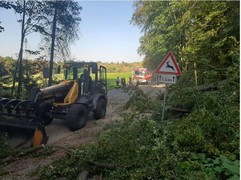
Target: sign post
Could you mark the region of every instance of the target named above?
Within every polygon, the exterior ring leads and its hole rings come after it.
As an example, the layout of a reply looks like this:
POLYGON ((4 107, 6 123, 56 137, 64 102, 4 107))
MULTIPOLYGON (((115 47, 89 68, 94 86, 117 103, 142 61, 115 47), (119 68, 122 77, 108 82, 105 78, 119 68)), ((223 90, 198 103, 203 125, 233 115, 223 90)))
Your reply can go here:
POLYGON ((165 106, 166 102, 167 90, 166 84, 165 83, 164 92, 164 98, 163 103, 162 116, 162 122, 164 120, 165 106))
POLYGON ((165 84, 164 91, 164 96, 162 114, 162 122, 164 119, 165 107, 167 94, 168 90, 167 88, 167 84, 176 84, 177 78, 177 76, 182 76, 181 70, 180 69, 172 52, 169 52, 158 67, 157 66, 156 73, 159 74, 158 77, 157 81, 165 84))

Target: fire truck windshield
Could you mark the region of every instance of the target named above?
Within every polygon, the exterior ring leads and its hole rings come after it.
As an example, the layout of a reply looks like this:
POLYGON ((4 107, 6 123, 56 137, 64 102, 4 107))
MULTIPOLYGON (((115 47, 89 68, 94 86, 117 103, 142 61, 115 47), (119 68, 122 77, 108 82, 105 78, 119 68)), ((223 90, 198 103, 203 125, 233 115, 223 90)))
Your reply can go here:
POLYGON ((145 70, 136 70, 135 73, 137 75, 142 75, 143 76, 147 74, 145 70))

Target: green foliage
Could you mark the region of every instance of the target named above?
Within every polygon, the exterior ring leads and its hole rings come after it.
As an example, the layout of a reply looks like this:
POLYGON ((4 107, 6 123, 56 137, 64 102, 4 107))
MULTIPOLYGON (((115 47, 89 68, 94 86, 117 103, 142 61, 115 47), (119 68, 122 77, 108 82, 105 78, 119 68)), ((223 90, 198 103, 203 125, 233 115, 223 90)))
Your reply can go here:
MULTIPOLYGON (((38 76, 38 73, 42 75, 42 71, 43 67, 47 67, 48 64, 47 61, 42 61, 38 60, 34 61, 30 60, 24 60, 23 63, 23 77, 22 81, 23 85, 22 97, 25 97, 29 91, 33 86, 40 86, 42 87, 43 80, 42 76, 38 76)), ((0 57, 0 96, 5 97, 11 97, 11 88, 13 84, 14 75, 17 61, 9 57, 0 57)), ((18 75, 17 73, 16 80, 17 81, 18 81, 18 75)), ((17 82, 16 82, 16 86, 15 87, 17 86, 17 82)))
POLYGON ((181 89, 184 87, 186 87, 195 86, 195 82, 193 74, 193 71, 192 70, 188 70, 180 77, 178 77, 177 83, 177 87, 181 89))
POLYGON ((96 143, 81 148, 74 151, 64 158, 45 168, 40 171, 41 178, 50 179, 54 179, 57 177, 63 177, 72 178, 77 177, 80 171, 86 170, 93 175, 102 172, 107 179, 150 179, 154 178, 161 179, 178 179, 181 177, 184 179, 218 179, 221 177, 225 179, 238 177, 239 161, 232 155, 226 153, 227 156, 222 155, 216 147, 216 153, 205 155, 204 150, 208 145, 211 149, 211 145, 207 144, 202 128, 194 125, 194 123, 179 122, 179 124, 172 122, 172 125, 166 124, 160 124, 146 117, 142 117, 134 115, 124 117, 123 121, 112 125, 111 129, 102 135, 96 143), (95 166, 90 162, 97 162, 115 165, 115 170, 103 169, 95 166), (200 156, 202 152, 204 156, 200 156))
POLYGON ((76 176, 80 170, 86 169, 93 174, 101 171, 101 169, 91 165, 90 162, 97 162, 114 164, 116 168, 112 171, 105 169, 103 170, 109 179, 116 179, 114 178, 123 179, 144 179, 150 177, 171 177, 174 175, 172 171, 176 163, 176 157, 168 153, 167 147, 165 149, 164 142, 161 137, 161 130, 157 123, 149 119, 137 117, 132 115, 124 118, 122 123, 113 124, 112 128, 102 135, 96 144, 93 144, 75 151, 68 156, 63 160, 56 162, 51 169, 46 167, 42 172, 41 170, 42 178, 49 178, 58 176, 71 178, 70 177, 71 172, 76 176))
POLYGON ((134 68, 138 67, 142 67, 142 62, 138 62, 128 63, 123 62, 119 63, 120 62, 115 63, 113 62, 109 63, 99 62, 97 63, 100 64, 106 67, 107 68, 107 72, 110 73, 127 73, 132 72, 134 68))
POLYGON ((0 85, 4 85, 6 83, 12 82, 13 79, 14 69, 16 62, 15 60, 10 57, 0 57, 0 85))
POLYGON ((0 97, 12 98, 11 97, 11 92, 10 88, 2 87, 0 85, 0 97))
MULTIPOLYGON (((170 122, 167 127, 171 133, 169 135, 170 141, 174 141, 172 145, 174 149, 192 152, 202 152, 210 155, 216 155, 222 153, 232 154, 239 158, 239 118, 240 114, 239 103, 239 85, 234 78, 226 81, 224 84, 220 85, 216 91, 202 92, 189 88, 177 89, 170 94, 168 98, 167 104, 173 107, 188 109, 192 112, 176 121, 170 122)), ((161 106, 153 116, 156 120, 160 121, 160 116, 156 115, 156 113, 161 111, 161 106)), ((172 114, 167 112, 167 117, 173 119, 172 114)))
POLYGON ((127 103, 126 102, 125 109, 131 108, 133 110, 141 112, 145 112, 149 110, 150 111, 153 107, 153 103, 150 98, 146 95, 145 95, 141 89, 137 89, 127 103))
MULTIPOLYGON (((240 25, 239 18, 239 11, 240 9, 238 1, 224 1, 220 2, 214 1, 138 1, 134 3, 135 11, 132 18, 132 23, 141 27, 144 33, 140 40, 139 53, 145 56, 144 61, 144 65, 150 65, 153 67, 157 67, 168 52, 172 50, 182 70, 183 74, 197 71, 199 84, 208 83, 213 80, 221 80, 229 77, 225 75, 226 67, 232 67, 232 64, 239 55, 239 29, 240 25)), ((190 81, 195 79, 193 78, 187 80, 190 81)))
POLYGON ((189 116, 168 125, 169 132, 172 132, 168 136, 168 138, 173 141, 172 145, 175 150, 181 150, 189 152, 202 152, 207 154, 211 156, 219 154, 221 152, 227 154, 231 153, 237 157, 239 156, 239 152, 238 147, 239 137, 237 136, 239 132, 235 127, 239 126, 239 123, 237 110, 232 114, 228 113, 232 117, 228 118, 222 118, 226 113, 223 113, 220 117, 213 114, 213 113, 203 109, 193 111, 189 116), (235 145, 231 145, 232 141, 235 145))
POLYGON ((207 158, 205 154, 201 153, 197 154, 193 154, 189 161, 183 162, 182 162, 181 166, 181 170, 185 171, 190 169, 190 164, 191 164, 195 163, 200 165, 202 169, 210 178, 227 179, 239 179, 239 173, 240 165, 238 160, 235 160, 235 158, 227 158, 226 156, 222 155, 217 157, 211 158, 207 158))
POLYGON ((1 149, 0 154, 0 160, 6 157, 15 153, 17 151, 12 150, 11 147, 9 147, 6 143, 6 134, 5 134, 1 132, 0 135, 0 151, 1 149))
POLYGON ((45 158, 53 154, 56 150, 55 148, 46 146, 37 151, 32 152, 34 153, 29 154, 29 157, 36 158, 45 158))
MULTIPOLYGON (((86 169, 93 174, 103 172, 108 179, 146 179, 150 178, 169 179, 177 179, 181 177, 185 179, 192 178, 192 179, 237 178, 239 175, 235 169, 239 169, 239 161, 237 160, 239 156, 239 105, 238 97, 239 93, 237 78, 233 78, 224 84, 218 87, 218 91, 214 91, 203 93, 190 89, 176 89, 170 97, 168 102, 174 106, 190 108, 192 111, 189 115, 175 121, 167 121, 160 124, 146 117, 142 118, 132 115, 125 117, 123 122, 115 124, 99 139, 97 143, 75 151, 64 159, 53 164, 53 168, 47 168, 41 171, 42 177, 48 178, 61 176, 76 177, 81 169, 86 169), (106 169, 104 170, 89 164, 94 161, 114 164, 116 168, 111 171, 106 169), (206 155, 200 159, 194 158, 201 153, 206 155)), ((131 99, 132 104, 126 106, 136 108, 144 104, 148 101, 141 91, 137 91, 131 99), (139 103, 144 101, 145 103, 139 103)), ((146 110, 145 106, 141 111, 146 110)))
POLYGON ((64 158, 58 161, 57 161, 52 165, 47 166, 40 170, 39 170, 38 174, 40 174, 41 178, 50 180, 55 179, 58 177, 69 177, 69 179, 73 178, 73 177, 78 175, 79 170, 81 170, 81 167, 79 167, 79 161, 81 162, 80 156, 78 156, 77 151, 73 151, 72 153, 68 155, 64 158))
MULTIPOLYGON (((143 114, 132 114, 125 116, 123 120, 112 124, 98 139, 97 142, 78 149, 71 153, 64 159, 55 162, 50 168, 46 167, 40 171, 41 177, 48 179, 54 177, 63 177, 72 178, 77 177, 80 171, 87 170, 92 175, 103 173, 106 179, 235 179, 239 178, 239 118, 238 83, 233 79, 218 87, 218 90, 204 93, 189 89, 176 89, 173 93, 168 102, 175 106, 175 102, 182 107, 190 107, 191 112, 184 117, 173 119, 169 113, 169 119, 163 122, 158 119, 153 120, 153 116, 148 117, 143 114), (94 166, 92 162, 111 164, 116 167, 112 170, 94 166), (174 94, 180 94, 184 95, 177 98, 174 94)), ((133 109, 139 107, 141 112, 145 111, 148 107, 141 106, 149 103, 142 91, 137 91, 126 106, 133 109)), ((156 104, 159 108, 161 104, 156 104)), ((155 111, 159 111, 157 107, 155 111)))
POLYGON ((197 102, 198 100, 197 96, 198 97, 200 96, 200 92, 194 89, 191 88, 187 89, 179 89, 177 94, 177 91, 174 92, 169 94, 168 97, 167 104, 171 106, 173 106, 179 108, 188 109, 192 109, 197 102))

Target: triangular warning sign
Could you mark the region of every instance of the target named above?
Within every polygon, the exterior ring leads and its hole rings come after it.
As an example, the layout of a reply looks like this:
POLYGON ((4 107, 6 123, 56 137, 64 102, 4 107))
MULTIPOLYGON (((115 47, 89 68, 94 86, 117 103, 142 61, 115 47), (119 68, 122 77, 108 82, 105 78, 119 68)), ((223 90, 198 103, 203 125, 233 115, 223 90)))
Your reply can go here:
POLYGON ((156 70, 156 73, 161 74, 170 74, 179 76, 183 76, 182 75, 181 71, 172 52, 169 52, 162 62, 161 63, 156 70))

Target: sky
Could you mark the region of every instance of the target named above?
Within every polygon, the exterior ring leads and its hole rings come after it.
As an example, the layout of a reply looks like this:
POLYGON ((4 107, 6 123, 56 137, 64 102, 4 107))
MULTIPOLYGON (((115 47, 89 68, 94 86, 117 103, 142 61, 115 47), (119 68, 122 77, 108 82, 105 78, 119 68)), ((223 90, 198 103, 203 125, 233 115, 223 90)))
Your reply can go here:
MULTIPOLYGON (((111 62, 139 62, 144 59, 137 52, 138 47, 140 46, 139 39, 142 35, 141 30, 136 26, 130 23, 131 18, 134 11, 133 5, 133 1, 79 1, 80 6, 83 8, 81 12, 81 21, 79 27, 79 39, 75 41, 71 47, 71 54, 72 58, 77 60, 111 62)), ((0 8, 0 17, 1 25, 6 29, 0 35, 0 56, 10 56, 16 58, 19 51, 21 26, 17 21, 20 16, 15 14, 12 10, 7 10, 0 8)), ((40 35, 35 33, 27 36, 27 49, 36 50, 40 41, 40 35)))

